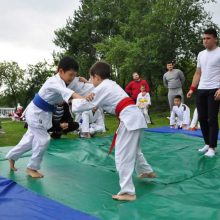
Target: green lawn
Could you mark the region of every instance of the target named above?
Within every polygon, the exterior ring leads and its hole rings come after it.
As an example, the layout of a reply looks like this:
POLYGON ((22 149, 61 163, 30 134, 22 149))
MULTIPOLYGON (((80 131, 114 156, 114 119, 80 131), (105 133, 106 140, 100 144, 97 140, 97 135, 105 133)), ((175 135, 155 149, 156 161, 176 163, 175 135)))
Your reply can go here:
MULTIPOLYGON (((18 122, 12 121, 9 119, 2 121, 2 125, 3 129, 5 132, 5 134, 0 134, 0 146, 13 146, 17 144, 23 135, 26 131, 26 129, 24 129, 24 122, 18 122)), ((118 122, 115 116, 109 115, 108 114, 105 116, 105 120, 107 131, 106 133, 97 136, 101 136, 112 135, 117 128, 118 124, 118 122)), ((150 125, 150 127, 157 127, 165 125, 167 125, 169 121, 165 118, 169 115, 168 111, 163 113, 157 113, 151 114, 152 120, 154 123, 154 125, 150 125)), ((78 138, 78 136, 73 134, 68 134, 67 136, 63 136, 63 138, 78 138)))

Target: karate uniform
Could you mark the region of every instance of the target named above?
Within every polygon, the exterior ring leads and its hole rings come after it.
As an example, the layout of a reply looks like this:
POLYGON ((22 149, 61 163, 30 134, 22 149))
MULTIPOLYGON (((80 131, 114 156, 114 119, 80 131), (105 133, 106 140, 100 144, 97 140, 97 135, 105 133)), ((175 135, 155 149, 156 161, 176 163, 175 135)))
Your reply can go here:
POLYGON ((147 123, 150 124, 151 122, 148 112, 148 106, 151 105, 151 100, 149 92, 148 94, 147 92, 144 96, 143 94, 142 92, 138 94, 136 105, 139 107, 143 114, 147 123))
POLYGON ((170 124, 171 126, 175 126, 175 128, 182 128, 182 126, 183 124, 187 126, 183 129, 188 129, 190 124, 190 110, 187 105, 181 103, 179 107, 177 106, 173 106, 172 113, 171 111, 170 124))
MULTIPOLYGON (((142 113, 136 105, 129 105, 122 110, 119 115, 120 122, 119 126, 117 130, 117 136, 115 146, 115 158, 116 168, 119 174, 119 181, 121 189, 118 194, 122 194, 126 193, 131 195, 135 195, 135 190, 132 179, 132 174, 135 168, 138 175, 144 173, 148 173, 152 172, 152 168, 147 162, 142 153, 139 145, 141 136, 143 129, 147 127, 144 117, 142 113)), ((94 99, 90 103, 85 100, 75 99, 72 102, 72 108, 73 112, 78 112, 88 110, 94 107, 100 107, 107 112, 115 115, 115 110, 118 103, 122 100, 128 96, 122 88, 115 82, 108 79, 104 79, 98 86, 94 88, 93 92, 95 95, 94 99)))
MULTIPOLYGON (((45 111, 36 106, 32 100, 26 109, 25 113, 25 117, 28 125, 28 129, 18 144, 14 148, 10 150, 6 156, 6 158, 16 160, 20 158, 22 154, 32 149, 32 155, 27 166, 29 168, 35 170, 39 170, 43 155, 50 141, 50 137, 47 130, 52 127, 52 112, 45 111)), ((55 105, 60 103, 64 101, 68 102, 72 95, 73 91, 67 88, 65 82, 60 78, 59 73, 47 79, 41 88, 38 93, 40 97, 50 105, 55 105)))
POLYGON ((94 114, 92 110, 82 112, 81 118, 80 129, 82 133, 90 133, 92 135, 98 132, 105 132, 105 127, 103 114, 100 109, 98 109, 94 112, 94 114))

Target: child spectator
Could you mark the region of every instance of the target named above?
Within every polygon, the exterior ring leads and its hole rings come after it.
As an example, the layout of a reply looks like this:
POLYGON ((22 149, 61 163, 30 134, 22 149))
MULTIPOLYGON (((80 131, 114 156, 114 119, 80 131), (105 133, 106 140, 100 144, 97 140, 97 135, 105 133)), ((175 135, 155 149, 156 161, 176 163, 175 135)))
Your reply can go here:
POLYGON ((188 129, 190 124, 190 110, 187 105, 186 105, 181 102, 182 98, 180 95, 176 95, 174 98, 174 105, 172 109, 170 120, 170 124, 171 128, 182 129, 188 129))
POLYGON ((99 108, 95 107, 91 110, 82 112, 82 113, 80 121, 80 137, 85 138, 89 138, 94 135, 98 132, 105 132, 105 126, 103 114, 99 108))
POLYGON ((137 99, 136 105, 139 107, 143 114, 145 118, 147 124, 151 124, 151 122, 148 110, 150 105, 151 105, 151 100, 150 95, 146 90, 144 85, 142 85, 140 89, 141 92, 138 94, 137 99))

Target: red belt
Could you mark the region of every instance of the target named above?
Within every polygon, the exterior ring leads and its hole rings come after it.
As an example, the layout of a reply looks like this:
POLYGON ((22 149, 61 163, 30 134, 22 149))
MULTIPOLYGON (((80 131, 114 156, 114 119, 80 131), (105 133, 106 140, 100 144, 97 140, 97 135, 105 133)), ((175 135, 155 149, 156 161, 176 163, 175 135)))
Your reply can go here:
MULTIPOLYGON (((133 99, 129 97, 125 97, 127 98, 122 99, 117 105, 115 110, 116 114, 117 117, 120 122, 119 116, 122 110, 128 106, 131 105, 135 105, 135 103, 133 99)), ((117 133, 115 132, 112 142, 110 149, 108 153, 108 155, 110 154, 115 146, 116 139, 117 135, 117 133)))

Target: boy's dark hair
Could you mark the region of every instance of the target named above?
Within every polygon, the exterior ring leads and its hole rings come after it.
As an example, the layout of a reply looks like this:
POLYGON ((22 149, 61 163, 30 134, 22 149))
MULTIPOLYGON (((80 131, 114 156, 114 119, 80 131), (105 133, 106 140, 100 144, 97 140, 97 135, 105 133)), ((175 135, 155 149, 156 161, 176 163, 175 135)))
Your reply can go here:
POLYGON ((218 36, 217 35, 217 31, 213 28, 209 28, 205 30, 204 33, 204 34, 213 35, 216 39, 218 36))
POLYGON ((171 64, 174 65, 175 64, 175 60, 169 60, 165 63, 167 64, 171 64))
POLYGON ((59 69, 63 69, 64 73, 65 72, 69 70, 79 71, 77 70, 79 70, 79 66, 78 64, 73 58, 66 56, 67 57, 63 57, 60 61, 58 65, 58 72, 59 70, 59 69))
POLYGON ((174 98, 174 99, 178 99, 182 100, 182 99, 181 95, 176 95, 174 98))
POLYGON ((111 66, 107 63, 103 61, 99 61, 95 63, 95 65, 94 63, 90 69, 90 75, 94 76, 95 74, 99 76, 100 76, 101 79, 106 79, 110 78, 111 74, 111 66))

